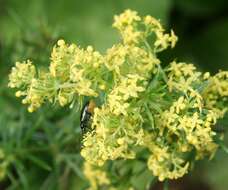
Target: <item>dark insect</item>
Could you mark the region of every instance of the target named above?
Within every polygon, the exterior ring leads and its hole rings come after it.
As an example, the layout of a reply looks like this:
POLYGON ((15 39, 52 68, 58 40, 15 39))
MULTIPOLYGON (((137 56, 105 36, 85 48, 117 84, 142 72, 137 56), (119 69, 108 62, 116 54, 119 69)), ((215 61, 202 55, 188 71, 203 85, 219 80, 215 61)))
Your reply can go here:
POLYGON ((80 117, 80 126, 83 133, 87 131, 85 130, 89 127, 89 123, 95 107, 96 105, 94 101, 93 100, 89 100, 91 101, 86 102, 82 109, 80 117))

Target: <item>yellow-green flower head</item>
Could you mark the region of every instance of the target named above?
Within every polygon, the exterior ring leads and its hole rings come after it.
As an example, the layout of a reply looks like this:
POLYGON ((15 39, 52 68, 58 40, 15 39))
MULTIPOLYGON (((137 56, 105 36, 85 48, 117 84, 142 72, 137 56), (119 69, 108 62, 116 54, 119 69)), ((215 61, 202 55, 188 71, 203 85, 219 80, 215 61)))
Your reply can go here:
POLYGON ((60 40, 57 42, 57 46, 54 47, 51 56, 51 63, 49 69, 52 76, 57 78, 62 81, 65 81, 69 79, 70 71, 70 65, 72 64, 73 60, 73 58, 77 50, 78 49, 76 45, 72 44, 73 45, 69 45, 64 42, 64 40, 60 40))
POLYGON ((112 113, 113 113, 116 115, 124 114, 125 116, 127 113, 126 108, 128 108, 129 104, 127 101, 129 98, 136 98, 138 97, 138 93, 143 91, 146 89, 142 86, 138 86, 140 85, 136 84, 143 80, 143 78, 137 75, 128 74, 126 78, 122 78, 120 84, 117 84, 110 93, 108 97, 108 104, 112 113))
POLYGON ((106 185, 110 184, 110 180, 107 177, 106 173, 100 169, 92 165, 87 162, 85 162, 84 167, 84 174, 87 178, 89 181, 91 185, 91 187, 87 190, 91 189, 92 190, 98 190, 100 185, 106 185))
POLYGON ((94 116, 92 126, 93 132, 86 134, 83 141, 83 148, 81 152, 82 155, 89 163, 94 164, 101 166, 108 160, 115 160, 118 158, 132 159, 135 157, 135 153, 128 147, 134 144, 139 144, 141 140, 141 136, 136 136, 141 133, 137 123, 141 122, 140 117, 136 110, 132 110, 130 116, 120 118, 122 117, 117 116, 110 111, 108 106, 104 107, 104 105, 101 109, 97 108, 94 111, 94 116))
POLYGON ((141 19, 138 15, 136 11, 128 10, 118 16, 115 16, 114 19, 113 27, 117 28, 119 31, 123 39, 125 45, 126 44, 132 45, 134 44, 138 44, 140 41, 143 34, 137 29, 137 28, 140 23, 141 19))
POLYGON ((209 77, 208 78, 209 85, 204 89, 203 93, 203 97, 205 101, 206 106, 210 109, 211 109, 216 113, 219 118, 222 118, 227 111, 228 109, 228 97, 227 99, 228 93, 228 72, 226 71, 220 71, 220 72, 213 76, 209 77))
MULTIPOLYGON (((68 44, 63 40, 58 41, 51 54, 51 62, 48 70, 35 69, 31 62, 16 63, 9 76, 9 87, 18 89, 16 93, 17 97, 24 97, 22 103, 30 105, 28 109, 31 113, 46 102, 58 103, 62 106, 71 105, 76 101, 80 102, 83 97, 94 97, 100 104, 94 110, 91 120, 91 129, 83 137, 81 154, 85 160, 84 173, 90 183, 90 189, 107 189, 118 190, 117 183, 108 175, 107 164, 115 165, 118 161, 131 159, 136 161, 142 155, 144 160, 143 165, 155 176, 160 180, 180 178, 188 172, 196 160, 207 157, 212 158, 219 146, 215 140, 223 135, 216 133, 213 128, 219 118, 223 117, 228 109, 228 71, 221 71, 212 77, 209 72, 203 73, 199 72, 193 64, 173 61, 164 70, 156 53, 175 46, 177 39, 173 31, 166 33, 159 20, 150 16, 140 17, 136 11, 128 10, 115 17, 113 25, 120 32, 121 40, 115 44, 102 55, 91 46, 82 48, 74 44, 68 44), (191 159, 189 158, 194 153, 191 159)), ((132 189, 130 185, 124 189, 132 189)))
POLYGON ((130 25, 132 25, 135 23, 133 22, 140 21, 141 19, 139 15, 138 17, 138 13, 135 11, 129 10, 131 9, 128 9, 123 12, 123 13, 118 16, 114 16, 114 20, 113 27, 114 27, 121 30, 122 28, 123 30, 126 26, 130 25))
POLYGON ((9 76, 9 82, 8 86, 12 88, 18 88, 23 87, 31 83, 31 80, 35 77, 36 73, 35 67, 30 60, 25 61, 27 62, 21 62, 23 63, 17 62, 16 61, 15 67, 13 67, 10 75, 9 76))
POLYGON ((217 134, 212 131, 212 126, 216 123, 217 119, 216 114, 210 110, 201 112, 201 110, 199 107, 198 109, 194 107, 194 103, 192 101, 196 100, 189 100, 181 96, 176 102, 174 102, 169 111, 163 112, 159 121, 161 128, 168 128, 170 136, 171 135, 175 134, 176 138, 180 139, 180 141, 187 143, 193 147, 199 152, 196 153, 208 155, 210 156, 213 155, 217 147, 213 141, 213 137, 217 134))
POLYGON ((154 145, 152 150, 153 150, 151 155, 148 160, 148 168, 154 172, 152 173, 156 176, 158 176, 159 181, 162 181, 168 178, 169 179, 176 179, 181 177, 188 172, 189 165, 188 161, 187 163, 180 157, 174 152, 168 152, 167 147, 161 147, 154 145))

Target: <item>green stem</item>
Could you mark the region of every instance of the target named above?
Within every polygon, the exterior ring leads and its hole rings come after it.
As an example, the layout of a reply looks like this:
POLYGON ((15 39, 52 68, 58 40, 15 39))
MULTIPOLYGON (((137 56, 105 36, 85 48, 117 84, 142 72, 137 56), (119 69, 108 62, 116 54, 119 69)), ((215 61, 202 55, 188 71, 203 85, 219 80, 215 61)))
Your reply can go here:
POLYGON ((167 179, 166 179, 163 184, 163 190, 168 190, 169 188, 169 184, 167 179))
POLYGON ((153 115, 149 109, 147 104, 145 102, 144 106, 145 105, 147 116, 148 116, 150 121, 151 121, 151 126, 153 130, 155 128, 154 124, 154 120, 153 115))

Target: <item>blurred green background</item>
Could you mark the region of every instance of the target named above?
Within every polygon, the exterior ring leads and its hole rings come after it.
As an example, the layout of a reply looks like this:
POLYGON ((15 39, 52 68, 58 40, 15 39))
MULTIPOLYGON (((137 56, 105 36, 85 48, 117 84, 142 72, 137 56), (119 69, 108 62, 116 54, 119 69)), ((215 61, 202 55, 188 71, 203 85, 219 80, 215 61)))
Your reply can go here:
MULTIPOLYGON (((86 0, 82 1, 72 0, 0 0, 0 123, 0 149, 4 152, 4 156, 0 156, 0 178, 2 172, 7 176, 0 184, 0 189, 28 189, 32 183, 34 189, 57 189, 60 185, 62 189, 82 189, 86 186, 80 169, 81 163, 81 158, 78 152, 80 148, 80 131, 78 127, 78 115, 74 109, 62 108, 47 106, 32 114, 28 114, 25 107, 14 96, 14 91, 7 88, 7 77, 10 70, 16 60, 21 61, 29 58, 38 66, 48 66, 51 49, 58 39, 62 38, 69 42, 73 42, 83 47, 90 45, 103 52, 119 39, 117 32, 111 27, 114 15, 120 13, 127 8, 134 9, 142 15, 149 14, 161 20, 167 29, 173 29, 179 38, 177 45, 174 49, 162 52, 159 56, 165 65, 174 59, 179 61, 192 62, 202 70, 214 73, 220 70, 228 70, 228 0, 222 0, 128 0, 86 0)), ((184 189, 227 190, 228 184, 228 155, 219 150, 216 158, 210 162, 204 161, 199 163, 193 173, 181 180, 175 182, 170 186, 174 189, 184 189)), ((159 183, 154 189, 160 189, 159 183)))

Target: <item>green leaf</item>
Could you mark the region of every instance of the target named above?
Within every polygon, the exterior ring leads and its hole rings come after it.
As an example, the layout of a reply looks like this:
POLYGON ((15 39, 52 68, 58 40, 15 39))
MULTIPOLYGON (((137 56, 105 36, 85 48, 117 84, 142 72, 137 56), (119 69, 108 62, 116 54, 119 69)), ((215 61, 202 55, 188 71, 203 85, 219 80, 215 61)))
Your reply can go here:
POLYGON ((228 147, 225 146, 225 144, 221 143, 220 142, 220 146, 224 152, 228 154, 228 147))
POLYGON ((15 168, 18 175, 21 183, 23 187, 23 189, 27 190, 29 186, 28 185, 29 183, 27 178, 25 174, 25 169, 23 164, 19 161, 15 161, 15 168))
POLYGON ((82 171, 77 165, 77 164, 72 161, 73 160, 67 159, 66 162, 67 164, 75 173, 77 175, 82 179, 84 179, 84 177, 82 171))
POLYGON ((155 125, 154 127, 154 119, 153 115, 149 109, 146 103, 144 105, 146 109, 146 113, 151 123, 152 130, 153 128, 154 130, 155 125))
POLYGON ((44 169, 44 170, 51 171, 52 169, 47 163, 40 159, 35 156, 34 156, 30 154, 31 155, 27 155, 26 157, 35 164, 40 167, 44 169))
POLYGON ((58 161, 61 162, 65 162, 68 167, 74 171, 76 175, 82 179, 84 179, 84 176, 80 167, 79 166, 78 162, 80 161, 80 157, 79 154, 60 154, 58 158, 58 161))
POLYGON ((152 182, 155 178, 152 174, 148 169, 145 169, 141 174, 137 175, 133 175, 131 178, 131 183, 135 189, 140 190, 145 190, 149 189, 151 185, 151 180, 152 182))

